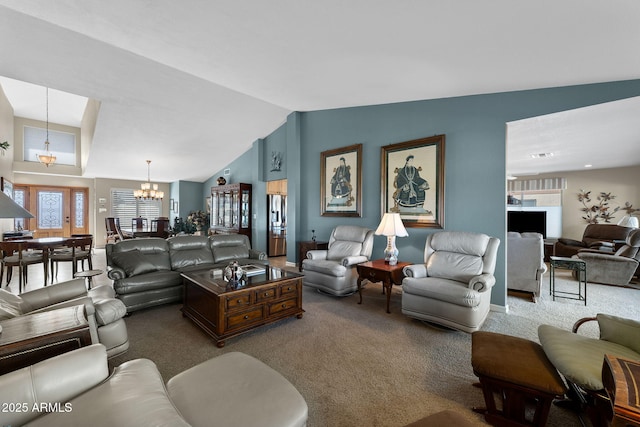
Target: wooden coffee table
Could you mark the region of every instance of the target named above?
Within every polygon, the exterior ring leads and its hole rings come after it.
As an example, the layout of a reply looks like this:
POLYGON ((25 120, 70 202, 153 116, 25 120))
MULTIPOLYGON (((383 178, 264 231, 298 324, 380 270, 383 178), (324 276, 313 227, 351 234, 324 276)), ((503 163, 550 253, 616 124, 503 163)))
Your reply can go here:
POLYGON ((249 277, 238 285, 231 285, 221 278, 214 278, 211 269, 183 273, 184 295, 182 313, 212 337, 218 347, 222 348, 225 344, 225 340, 262 326, 294 316, 300 319, 303 315, 302 302, 302 274, 267 266, 265 272, 249 277))
POLYGON ((28 366, 54 356, 86 346, 91 344, 89 325, 84 312, 84 305, 79 305, 44 312, 20 316, 0 322, 2 329, 0 336, 0 375, 9 372, 28 366))
POLYGON ((364 279, 368 280, 372 282, 382 282, 383 286, 383 295, 386 291, 387 300, 386 305, 386 312, 391 313, 389 308, 391 291, 393 284, 400 285, 404 277, 403 270, 405 266, 412 265, 408 262, 399 262, 395 265, 390 265, 382 259, 363 263, 356 265, 358 274, 357 285, 360 298, 358 304, 362 304, 362 295, 361 284, 364 279))

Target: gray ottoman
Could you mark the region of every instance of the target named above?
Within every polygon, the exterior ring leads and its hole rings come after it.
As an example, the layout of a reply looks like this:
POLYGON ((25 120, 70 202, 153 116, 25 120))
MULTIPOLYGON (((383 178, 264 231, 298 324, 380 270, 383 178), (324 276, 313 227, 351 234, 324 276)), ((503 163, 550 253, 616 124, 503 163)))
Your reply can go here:
POLYGON ((172 401, 188 423, 195 427, 206 427, 214 425, 223 425, 227 427, 302 427, 306 425, 308 414, 308 408, 304 399, 292 384, 279 373, 260 361, 244 353, 232 352, 214 358, 193 367, 177 375, 168 381, 167 388, 172 401))

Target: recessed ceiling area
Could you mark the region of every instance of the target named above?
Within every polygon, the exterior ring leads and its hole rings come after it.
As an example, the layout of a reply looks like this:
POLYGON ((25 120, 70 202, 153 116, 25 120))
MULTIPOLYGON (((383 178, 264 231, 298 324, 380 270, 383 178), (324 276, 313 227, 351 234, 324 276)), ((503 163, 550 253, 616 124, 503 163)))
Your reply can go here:
POLYGON ((516 177, 563 171, 583 170, 587 164, 594 169, 600 169, 640 165, 640 96, 626 99, 507 123, 507 175, 516 177))
MULTIPOLYGON (((640 78, 640 55, 632 54, 640 43, 640 2, 596 2, 543 0, 531 2, 461 0, 454 2, 435 0, 399 2, 372 2, 368 0, 301 2, 283 0, 228 2, 191 0, 147 2, 120 0, 105 2, 97 0, 44 2, 40 1, 0 0, 0 75, 101 102, 84 176, 144 180, 146 176, 145 159, 152 159, 155 181, 205 181, 282 124, 292 111, 304 111, 625 80, 640 78)), ((510 173, 527 173, 527 169, 510 169, 510 173)), ((535 152, 555 151, 540 146, 535 152)), ((520 133, 515 124, 509 136, 520 133)))
MULTIPOLYGON (((45 122, 47 111, 47 88, 33 84, 0 76, 0 84, 14 111, 14 116, 45 122)), ((87 103, 88 98, 53 89, 48 89, 48 113, 50 122, 80 128, 87 103)))

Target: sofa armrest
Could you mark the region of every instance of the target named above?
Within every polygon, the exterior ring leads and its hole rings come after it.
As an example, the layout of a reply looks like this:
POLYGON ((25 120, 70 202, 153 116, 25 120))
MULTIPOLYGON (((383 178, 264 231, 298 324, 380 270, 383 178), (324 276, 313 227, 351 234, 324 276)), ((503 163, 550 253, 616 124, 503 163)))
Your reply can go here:
POLYGON ((427 277, 427 269, 425 264, 413 264, 403 268, 403 272, 406 277, 421 278, 427 277))
POLYGON ((318 260, 322 260, 326 259, 328 254, 328 250, 311 250, 307 252, 306 257, 308 259, 318 260))
POLYGON ((108 270, 107 275, 110 279, 115 280, 123 279, 127 277, 126 272, 122 269, 118 267, 112 267, 112 268, 108 270))
POLYGON ((260 251, 253 249, 249 249, 249 258, 252 259, 263 260, 267 260, 268 258, 266 253, 262 251, 260 251))
POLYGON ((65 404, 75 397, 98 385, 108 377, 109 371, 107 360, 106 348, 101 344, 96 344, 59 355, 27 367, 0 376, 0 401, 7 403, 14 403, 23 407, 26 411, 14 411, 2 413, 2 425, 23 425, 41 416, 42 412, 36 410, 32 412, 33 407, 38 408, 41 403, 51 404, 59 402, 65 409, 65 404))
POLYGON ((581 241, 576 240, 567 238, 562 238, 562 237, 558 239, 558 242, 566 245, 573 246, 586 247, 586 245, 581 241))
POLYGON ((366 256, 359 255, 361 256, 349 256, 342 259, 341 264, 346 267, 366 262, 369 260, 366 256))
POLYGON ((84 297, 80 297, 45 306, 35 310, 25 313, 27 315, 36 313, 45 312, 67 307, 71 307, 79 305, 84 305, 84 311, 85 315, 88 319, 95 314, 95 307, 93 301, 90 297, 86 296, 84 297))
POLYGON ((86 285, 84 279, 75 279, 68 281, 48 286, 31 291, 25 292, 20 295, 28 311, 32 311, 61 302, 78 298, 87 295, 86 285))
POLYGON ((489 290, 494 286, 495 282, 495 276, 490 274, 486 273, 474 277, 469 281, 468 285, 469 289, 472 289, 478 292, 485 292, 489 290))

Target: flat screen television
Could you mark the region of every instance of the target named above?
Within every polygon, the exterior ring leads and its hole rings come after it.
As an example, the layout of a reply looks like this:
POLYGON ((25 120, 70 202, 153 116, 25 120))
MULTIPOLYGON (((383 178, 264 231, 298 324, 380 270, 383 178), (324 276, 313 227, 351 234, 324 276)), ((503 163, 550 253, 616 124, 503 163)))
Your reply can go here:
POLYGON ((542 234, 543 238, 547 238, 546 227, 546 211, 508 211, 507 224, 508 231, 523 232, 536 232, 542 234))

